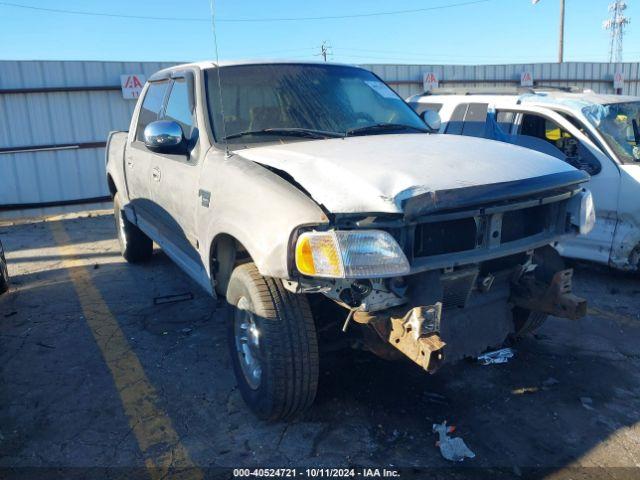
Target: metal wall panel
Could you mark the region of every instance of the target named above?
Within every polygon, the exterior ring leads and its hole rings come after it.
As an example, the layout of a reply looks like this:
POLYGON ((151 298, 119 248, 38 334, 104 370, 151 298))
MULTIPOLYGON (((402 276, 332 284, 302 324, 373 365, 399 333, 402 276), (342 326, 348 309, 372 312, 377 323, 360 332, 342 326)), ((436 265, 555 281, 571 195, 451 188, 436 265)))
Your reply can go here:
POLYGON ((479 87, 501 87, 519 84, 520 74, 525 71, 531 71, 534 79, 539 85, 562 86, 575 86, 601 93, 615 93, 613 87, 613 77, 616 70, 621 70, 626 78, 622 94, 640 96, 640 63, 632 63, 613 64, 605 63, 567 62, 562 64, 554 63, 526 64, 480 65, 392 65, 368 64, 363 66, 371 70, 387 82, 404 98, 423 91, 422 83, 423 73, 432 72, 436 74, 442 87, 474 88, 479 87))
MULTIPOLYGON (((110 130, 127 130, 136 101, 123 99, 120 91, 112 89, 120 86, 120 74, 138 73, 149 76, 158 70, 172 65, 174 63, 144 62, 0 61, 0 149, 34 146, 104 142, 110 130), (71 87, 110 87, 110 90, 14 93, 10 90, 71 87)), ((0 153, 0 206, 59 203, 108 196, 104 165, 104 147, 93 148, 31 151, 16 153, 0 153)))
MULTIPOLYGON (((124 100, 118 88, 121 73, 141 73, 147 76, 176 63, 142 62, 15 61, 0 61, 0 148, 104 142, 109 130, 127 130, 135 100, 124 100), (107 90, 7 93, 7 90, 70 87, 111 87, 107 90)), ((613 74, 619 67, 625 75, 624 94, 640 95, 640 63, 611 64, 566 62, 562 63, 481 65, 364 65, 390 84, 403 98, 422 92, 422 77, 425 72, 435 72, 443 87, 496 87, 518 84, 522 71, 531 71, 535 81, 542 85, 577 86, 598 92, 613 93, 613 74)), ((65 202, 107 196, 103 148, 84 148, 41 152, 0 153, 0 206, 65 202)))

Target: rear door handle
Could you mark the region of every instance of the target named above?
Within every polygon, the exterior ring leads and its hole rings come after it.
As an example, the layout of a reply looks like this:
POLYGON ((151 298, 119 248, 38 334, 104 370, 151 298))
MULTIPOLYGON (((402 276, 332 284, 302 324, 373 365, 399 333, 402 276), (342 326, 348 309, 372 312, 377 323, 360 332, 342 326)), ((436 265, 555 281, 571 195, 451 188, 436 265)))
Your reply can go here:
POLYGON ((133 168, 133 160, 130 158, 129 157, 126 161, 127 167, 132 168, 133 168))
POLYGON ((161 179, 161 170, 158 168, 160 167, 154 167, 152 170, 152 177, 154 181, 159 182, 161 179))

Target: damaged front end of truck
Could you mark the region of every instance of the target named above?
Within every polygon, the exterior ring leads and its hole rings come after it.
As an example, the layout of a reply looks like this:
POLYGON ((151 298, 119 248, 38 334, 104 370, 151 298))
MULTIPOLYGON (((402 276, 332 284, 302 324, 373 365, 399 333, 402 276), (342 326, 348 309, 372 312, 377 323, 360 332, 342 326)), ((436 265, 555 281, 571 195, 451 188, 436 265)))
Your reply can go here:
POLYGON ((300 228, 292 237, 291 276, 285 283, 287 288, 298 293, 322 293, 346 309, 344 330, 350 325, 360 326, 362 342, 367 349, 383 357, 397 357, 400 352, 431 374, 444 364, 477 355, 489 348, 499 346, 511 335, 520 335, 540 325, 547 315, 577 320, 586 314, 586 301, 572 293, 572 270, 565 269, 557 253, 550 245, 568 235, 587 234, 595 220, 591 195, 582 185, 588 178, 583 172, 575 170, 525 180, 423 193, 402 200, 402 214, 332 214, 330 224, 300 228))

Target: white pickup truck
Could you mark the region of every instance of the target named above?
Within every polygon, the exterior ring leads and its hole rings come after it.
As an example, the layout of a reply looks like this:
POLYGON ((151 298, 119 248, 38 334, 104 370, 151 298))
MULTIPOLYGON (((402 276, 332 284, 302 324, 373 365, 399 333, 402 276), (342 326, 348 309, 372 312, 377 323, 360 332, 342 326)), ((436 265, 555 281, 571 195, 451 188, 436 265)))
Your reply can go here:
POLYGON ((129 132, 111 132, 107 148, 107 180, 114 199, 116 227, 124 258, 133 263, 150 259, 154 241, 206 291, 229 302, 227 326, 232 361, 242 396, 259 418, 284 418, 300 413, 312 404, 318 383, 318 329, 327 318, 320 309, 327 303, 345 308, 339 323, 372 352, 389 357, 405 355, 430 373, 440 366, 502 344, 509 335, 521 335, 539 326, 548 314, 575 319, 585 315, 586 303, 571 293, 571 275, 549 244, 592 229, 595 216, 590 193, 582 187, 589 175, 555 158, 520 147, 479 139, 432 134, 421 118, 377 76, 362 68, 322 63, 201 63, 161 70, 149 79, 135 108, 129 132))

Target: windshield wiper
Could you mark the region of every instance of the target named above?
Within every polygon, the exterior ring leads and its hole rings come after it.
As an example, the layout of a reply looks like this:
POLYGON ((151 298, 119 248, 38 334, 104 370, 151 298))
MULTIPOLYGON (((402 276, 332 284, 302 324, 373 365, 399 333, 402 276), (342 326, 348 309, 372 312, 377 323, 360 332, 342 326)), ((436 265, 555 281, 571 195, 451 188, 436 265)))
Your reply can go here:
POLYGON ((344 137, 339 133, 319 130, 300 128, 267 128, 267 129, 243 131, 225 136, 226 140, 245 136, 256 135, 293 136, 297 137, 316 138, 318 139, 344 137))
POLYGON ((430 133, 429 130, 409 125, 390 123, 379 123, 376 124, 353 128, 349 129, 345 132, 345 136, 361 134, 372 132, 380 131, 405 130, 410 130, 425 133, 430 133))

